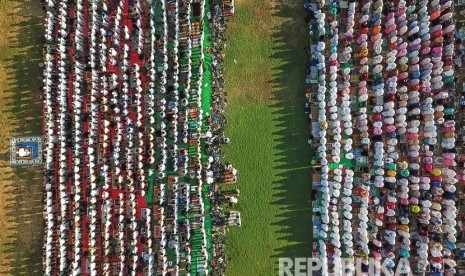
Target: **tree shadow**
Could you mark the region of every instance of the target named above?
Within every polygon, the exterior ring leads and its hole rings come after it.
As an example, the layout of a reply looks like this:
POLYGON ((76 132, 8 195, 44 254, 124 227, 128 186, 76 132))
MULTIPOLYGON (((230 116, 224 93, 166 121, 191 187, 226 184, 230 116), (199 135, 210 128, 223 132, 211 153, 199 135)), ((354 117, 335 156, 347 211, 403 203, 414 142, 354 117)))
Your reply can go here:
POLYGON ((279 130, 273 134, 277 143, 278 154, 275 168, 278 172, 279 180, 274 183, 274 199, 272 203, 278 205, 283 211, 272 225, 279 226, 280 236, 286 241, 288 245, 277 249, 272 257, 277 259, 281 257, 294 258, 311 257, 312 223, 311 188, 311 177, 309 169, 310 159, 310 148, 307 142, 308 136, 308 123, 303 108, 305 100, 305 68, 307 60, 306 50, 309 39, 304 18, 305 14, 303 10, 303 0, 279 0, 273 15, 284 21, 275 29, 273 37, 276 47, 273 54, 270 58, 280 61, 281 66, 273 68, 273 81, 274 101, 273 108, 279 130), (293 78, 300 81, 296 83, 292 82, 293 78))
MULTIPOLYGON (((42 59, 43 31, 43 12, 40 1, 31 0, 11 1, 14 7, 5 15, 7 19, 19 19, 19 23, 12 25, 12 30, 7 36, 8 45, 3 47, 12 54, 1 61, 10 65, 4 69, 8 72, 7 85, 0 90, 0 94, 5 101, 2 105, 2 111, 11 130, 9 134, 14 136, 35 135, 41 135, 42 127, 41 74, 39 63, 42 59)), ((16 168, 9 168, 9 147, 5 144, 0 148, 2 159, 0 165, 0 181, 3 185, 1 198, 4 209, 2 225, 5 225, 4 231, 8 233, 0 242, 0 254, 2 261, 0 268, 0 275, 42 275, 42 270, 43 218, 42 189, 42 167, 16 168)), ((9 137, 3 137, 6 142, 9 137)))

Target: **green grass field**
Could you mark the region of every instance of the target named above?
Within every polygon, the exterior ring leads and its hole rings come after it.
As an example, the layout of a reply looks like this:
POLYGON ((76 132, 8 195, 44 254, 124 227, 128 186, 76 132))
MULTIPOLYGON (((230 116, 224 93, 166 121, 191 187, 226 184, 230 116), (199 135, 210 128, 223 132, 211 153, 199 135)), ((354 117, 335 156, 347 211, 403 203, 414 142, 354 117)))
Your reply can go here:
POLYGON ((42 267, 41 260, 43 231, 42 208, 42 187, 41 168, 13 169, 9 166, 9 137, 20 135, 41 135, 41 119, 42 107, 40 97, 41 93, 39 89, 41 81, 39 63, 42 58, 42 42, 41 38, 43 33, 42 9, 39 1, 33 0, 0 0, 0 149, 0 275, 41 275, 42 267))
POLYGON ((312 232, 310 191, 311 187, 311 179, 309 171, 310 157, 309 147, 307 143, 308 125, 303 109, 305 98, 305 69, 307 58, 305 49, 309 40, 306 30, 303 9, 303 1, 283 0, 239 0, 236 4, 236 14, 229 23, 225 71, 229 104, 227 108, 228 127, 227 133, 232 142, 225 150, 227 160, 231 161, 239 170, 239 187, 241 191, 239 207, 242 212, 243 227, 230 229, 227 238, 227 275, 277 275, 278 257, 310 257, 312 232))

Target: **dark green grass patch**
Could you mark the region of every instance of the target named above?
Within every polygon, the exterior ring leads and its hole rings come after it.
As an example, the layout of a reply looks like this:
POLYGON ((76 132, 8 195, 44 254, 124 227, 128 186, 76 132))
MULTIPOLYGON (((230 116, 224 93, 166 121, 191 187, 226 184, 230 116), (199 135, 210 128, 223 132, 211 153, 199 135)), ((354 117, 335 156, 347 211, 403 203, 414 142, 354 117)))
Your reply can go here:
POLYGON ((229 25, 225 72, 229 103, 227 110, 228 124, 227 134, 232 142, 225 150, 227 160, 231 161, 239 170, 239 180, 238 187, 241 191, 239 206, 242 213, 243 224, 242 228, 231 228, 227 236, 227 254, 228 266, 227 275, 277 275, 278 257, 308 257, 311 253, 311 242, 312 234, 310 193, 311 189, 311 179, 309 171, 310 151, 307 141, 308 135, 308 125, 303 109, 305 97, 304 86, 307 56, 306 49, 308 42, 301 1, 270 1, 250 0, 237 3, 235 16, 229 25))

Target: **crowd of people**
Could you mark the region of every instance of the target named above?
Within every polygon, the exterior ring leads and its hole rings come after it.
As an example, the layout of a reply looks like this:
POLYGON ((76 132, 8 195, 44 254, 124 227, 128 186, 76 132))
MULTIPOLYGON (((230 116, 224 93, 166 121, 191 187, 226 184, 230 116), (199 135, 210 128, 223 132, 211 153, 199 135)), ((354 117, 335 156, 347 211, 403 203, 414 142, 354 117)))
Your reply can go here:
POLYGON ((222 196, 221 186, 237 183, 237 170, 223 161, 220 147, 230 141, 223 133, 226 122, 223 113, 226 102, 223 89, 222 68, 225 20, 222 0, 160 0, 154 1, 132 0, 43 0, 46 13, 44 57, 44 120, 43 129, 45 138, 44 197, 44 275, 176 275, 183 274, 208 275, 224 256, 219 249, 224 241, 214 238, 219 227, 212 232, 212 224, 226 226, 220 218, 224 215, 211 211, 222 207, 220 201, 214 199, 214 195, 222 196), (212 106, 206 109, 201 105, 207 85, 213 85, 212 106), (204 77, 204 70, 212 70, 211 84, 204 77), (206 63, 206 55, 212 56, 213 64, 206 63))
POLYGON ((212 86, 213 90, 212 99, 212 114, 209 120, 212 124, 209 130, 211 133, 210 137, 207 141, 207 154, 213 157, 212 170, 216 183, 211 191, 212 207, 211 211, 212 219, 212 271, 213 275, 225 275, 227 262, 227 258, 225 254, 226 238, 227 226, 241 226, 240 222, 232 224, 228 222, 234 215, 231 211, 237 208, 237 203, 240 192, 238 189, 231 189, 231 185, 236 183, 238 174, 238 170, 228 162, 222 162, 224 155, 221 151, 222 145, 229 143, 229 139, 224 134, 227 120, 224 114, 224 110, 227 106, 227 94, 224 88, 223 66, 224 64, 224 49, 226 45, 225 31, 229 16, 234 15, 234 10, 233 1, 219 1, 214 4, 212 11, 212 45, 211 49, 212 59, 212 86))
POLYGON ((391 1, 375 0, 353 1, 316 1, 305 3, 311 38, 311 58, 307 72, 309 80, 312 70, 318 70, 317 80, 308 82, 306 107, 311 125, 311 143, 313 156, 314 190, 314 255, 322 260, 321 275, 356 275, 356 259, 362 259, 362 271, 368 273, 370 258, 380 261, 391 271, 409 271, 417 275, 428 272, 432 275, 456 275, 455 251, 456 247, 457 184, 463 177, 457 173, 456 122, 456 84, 454 59, 455 45, 454 5, 451 0, 391 1), (348 264, 342 262, 343 257, 353 261, 348 264), (400 260, 408 260, 409 266, 400 260))

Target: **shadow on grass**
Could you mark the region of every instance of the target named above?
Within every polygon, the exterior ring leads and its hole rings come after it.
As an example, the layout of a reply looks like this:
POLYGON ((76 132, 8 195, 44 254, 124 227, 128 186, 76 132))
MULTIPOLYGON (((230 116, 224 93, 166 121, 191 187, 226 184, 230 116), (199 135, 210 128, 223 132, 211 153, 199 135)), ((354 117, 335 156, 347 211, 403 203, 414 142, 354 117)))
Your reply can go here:
POLYGON ((305 99, 305 69, 307 58, 305 50, 309 40, 305 25, 303 7, 304 0, 280 0, 275 8, 274 16, 284 21, 275 30, 273 37, 276 47, 271 58, 279 61, 282 65, 273 69, 274 103, 272 107, 277 118, 278 131, 273 134, 276 138, 278 154, 275 169, 280 172, 278 176, 279 180, 274 183, 275 192, 272 204, 276 204, 283 211, 272 225, 279 226, 279 234, 289 244, 276 250, 273 258, 288 257, 311 257, 312 224, 311 219, 312 214, 311 201, 311 176, 309 171, 310 157, 310 148, 307 143, 308 135, 308 123, 303 110, 305 99))
MULTIPOLYGON (((8 42, 8 51, 14 53, 10 56, 6 57, 5 62, 12 65, 7 69, 10 73, 7 78, 7 87, 1 92, 9 98, 11 104, 2 103, 7 122, 13 126, 11 134, 17 136, 41 134, 41 119, 42 115, 41 92, 40 88, 41 82, 39 63, 42 59, 43 15, 40 1, 32 0, 22 0, 15 3, 15 7, 8 12, 6 18, 20 18, 20 23, 14 26, 19 30, 10 33, 7 38, 8 42)), ((4 200, 5 225, 9 225, 8 229, 2 229, 10 233, 6 240, 0 243, 0 252, 3 257, 3 265, 0 269, 0 275, 42 275, 42 269, 43 212, 42 201, 42 167, 8 169, 9 150, 5 147, 2 153, 2 171, 11 173, 2 173, 0 183, 9 183, 3 186, 5 193, 1 196, 4 200)))

